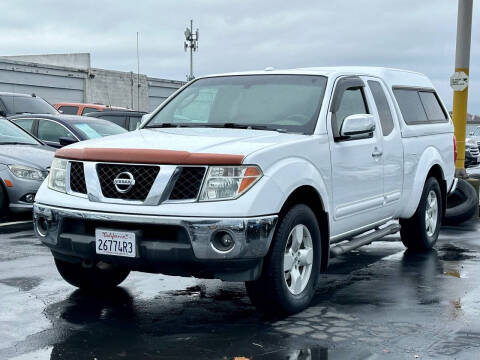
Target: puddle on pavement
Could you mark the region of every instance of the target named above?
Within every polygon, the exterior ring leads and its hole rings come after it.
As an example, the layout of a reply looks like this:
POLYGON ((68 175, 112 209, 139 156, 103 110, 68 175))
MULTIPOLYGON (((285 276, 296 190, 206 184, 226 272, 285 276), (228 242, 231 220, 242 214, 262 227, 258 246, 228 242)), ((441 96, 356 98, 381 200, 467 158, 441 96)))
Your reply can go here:
POLYGON ((0 279, 0 283, 4 284, 9 286, 16 287, 23 291, 29 291, 36 287, 41 283, 42 279, 38 277, 14 277, 16 278, 12 278, 0 279))
POLYGON ((464 248, 451 244, 445 244, 438 249, 439 253, 439 259, 446 261, 459 261, 471 259, 476 258, 475 253, 468 249, 464 248))

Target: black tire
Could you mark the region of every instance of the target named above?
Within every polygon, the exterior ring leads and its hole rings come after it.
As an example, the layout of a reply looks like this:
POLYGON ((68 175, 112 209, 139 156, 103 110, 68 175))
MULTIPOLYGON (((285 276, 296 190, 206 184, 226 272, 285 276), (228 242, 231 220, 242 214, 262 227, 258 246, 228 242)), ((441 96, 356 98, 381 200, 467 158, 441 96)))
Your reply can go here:
POLYGON ((98 291, 111 289, 117 286, 125 280, 129 274, 129 270, 110 265, 106 265, 106 267, 102 268, 97 265, 90 267, 85 267, 80 263, 69 263, 55 258, 55 264, 62 278, 70 284, 78 288, 85 290, 94 290, 98 291))
POLYGON ((245 283, 247 292, 253 304, 259 309, 267 313, 278 315, 288 315, 296 313, 308 307, 314 295, 317 288, 322 259, 321 248, 321 232, 315 215, 309 207, 303 204, 299 204, 292 207, 279 221, 271 246, 269 253, 265 259, 261 276, 258 280, 245 283), (312 267, 309 279, 304 289, 299 294, 293 294, 288 288, 284 273, 284 259, 285 251, 290 234, 295 226, 302 224, 307 228, 312 240, 313 258, 312 267))
POLYGON ((415 213, 411 218, 405 219, 400 219, 401 230, 400 231, 401 239, 404 245, 411 251, 426 251, 432 248, 435 244, 438 238, 442 220, 442 200, 441 189, 437 179, 433 177, 431 177, 426 180, 419 204, 415 213), (427 233, 426 222, 427 198, 431 191, 435 192, 437 203, 437 217, 434 232, 430 235, 427 233))
POLYGON ((0 186, 0 218, 6 217, 8 214, 8 197, 1 183, 0 186))
POLYGON ((459 178, 456 190, 447 197, 447 206, 444 220, 444 224, 449 225, 456 225, 469 220, 474 216, 478 205, 478 196, 474 187, 466 181, 459 178))

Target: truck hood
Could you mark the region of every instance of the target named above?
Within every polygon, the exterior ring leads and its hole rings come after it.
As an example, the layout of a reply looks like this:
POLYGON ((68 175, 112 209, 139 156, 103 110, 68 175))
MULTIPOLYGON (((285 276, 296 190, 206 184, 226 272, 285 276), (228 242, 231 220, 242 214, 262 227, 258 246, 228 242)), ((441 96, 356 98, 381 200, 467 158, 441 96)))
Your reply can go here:
POLYGON ((15 164, 28 166, 43 170, 47 169, 51 164, 54 154, 54 149, 44 145, 0 145, 0 164, 9 165, 13 165, 15 164))
POLYGON ((123 134, 85 141, 68 146, 65 150, 76 149, 123 149, 162 150, 194 153, 236 155, 244 157, 254 152, 267 147, 300 139, 306 135, 281 133, 272 131, 241 129, 207 128, 169 128, 167 129, 143 129, 123 134))

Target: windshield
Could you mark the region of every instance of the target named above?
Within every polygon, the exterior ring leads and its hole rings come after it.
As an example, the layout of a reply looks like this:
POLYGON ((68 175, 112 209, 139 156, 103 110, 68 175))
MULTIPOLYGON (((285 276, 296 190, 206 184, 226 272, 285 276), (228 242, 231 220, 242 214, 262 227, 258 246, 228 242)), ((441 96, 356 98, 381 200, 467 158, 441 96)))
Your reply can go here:
POLYGON ((107 121, 103 122, 104 121, 89 121, 84 123, 76 123, 72 124, 74 128, 78 130, 82 134, 85 139, 92 139, 111 135, 115 135, 127 132, 125 129, 115 124, 111 123, 107 121))
POLYGON ((2 121, 0 118, 0 145, 15 144, 19 144, 38 145, 40 144, 37 140, 28 134, 20 128, 9 121, 4 119, 2 121))
POLYGON ((58 111, 46 101, 38 97, 22 96, 2 96, 1 99, 5 106, 7 111, 7 115, 12 115, 25 113, 36 114, 58 114, 58 111))
POLYGON ((309 134, 313 133, 324 94, 327 80, 324 76, 293 75, 247 75, 243 76, 228 76, 199 79, 187 87, 152 117, 145 127, 179 126, 246 127, 271 130, 279 130, 309 134))

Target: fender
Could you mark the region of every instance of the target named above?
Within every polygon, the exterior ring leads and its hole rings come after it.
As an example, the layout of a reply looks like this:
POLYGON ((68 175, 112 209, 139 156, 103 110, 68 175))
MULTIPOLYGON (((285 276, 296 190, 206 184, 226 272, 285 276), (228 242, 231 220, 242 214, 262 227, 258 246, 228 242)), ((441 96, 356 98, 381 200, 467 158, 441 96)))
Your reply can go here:
POLYGON ((404 204, 400 210, 398 217, 403 218, 410 218, 415 212, 419 204, 427 176, 432 167, 438 164, 442 170, 442 180, 445 180, 445 173, 444 175, 445 164, 439 151, 434 146, 430 146, 425 149, 417 163, 412 155, 413 154, 405 154, 405 165, 404 176, 405 178, 403 190, 404 190, 402 202, 404 204), (414 165, 416 162, 416 168, 414 165))
POLYGON ((281 189, 284 197, 275 199, 275 209, 279 212, 287 199, 295 190, 302 186, 312 186, 317 192, 322 201, 321 205, 324 211, 329 213, 330 197, 329 199, 327 187, 324 180, 330 178, 330 173, 321 174, 320 170, 307 160, 299 157, 289 157, 276 163, 268 169, 268 175, 271 181, 275 182, 277 186, 281 189), (280 181, 276 179, 282 179, 280 181))

